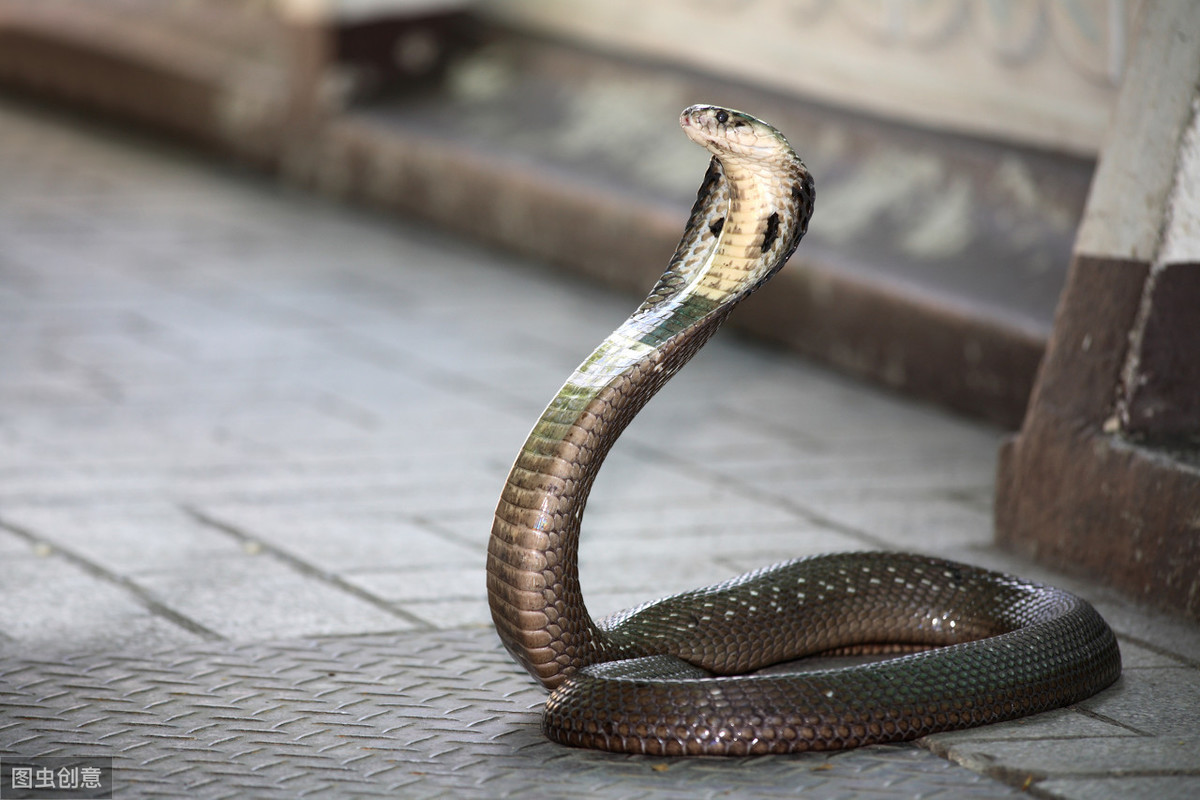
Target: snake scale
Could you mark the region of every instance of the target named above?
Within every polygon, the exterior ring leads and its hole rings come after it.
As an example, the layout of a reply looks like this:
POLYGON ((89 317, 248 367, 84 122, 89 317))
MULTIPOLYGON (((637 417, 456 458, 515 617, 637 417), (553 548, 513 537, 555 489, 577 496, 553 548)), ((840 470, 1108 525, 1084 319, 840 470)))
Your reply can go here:
POLYGON ((578 367, 542 414, 515 461, 498 504, 488 550, 487 583, 492 615, 501 640, 518 663, 550 690, 542 724, 547 737, 564 744, 630 753, 736 755, 835 749, 900 740, 1027 715, 1082 700, 1116 681, 1122 667, 1112 629, 1088 603, 1061 590, 957 563, 916 555, 870 552, 827 555, 785 562, 709 587, 671 596, 595 622, 587 612, 578 580, 577 553, 581 518, 591 486, 610 447, 641 408, 717 330, 734 306, 784 265, 807 229, 814 202, 814 180, 780 132, 745 113, 711 106, 692 106, 680 116, 685 134, 713 155, 681 242, 662 277, 636 311, 578 367), (778 674, 753 674, 757 669, 815 654, 892 651, 898 657, 850 667, 778 674))

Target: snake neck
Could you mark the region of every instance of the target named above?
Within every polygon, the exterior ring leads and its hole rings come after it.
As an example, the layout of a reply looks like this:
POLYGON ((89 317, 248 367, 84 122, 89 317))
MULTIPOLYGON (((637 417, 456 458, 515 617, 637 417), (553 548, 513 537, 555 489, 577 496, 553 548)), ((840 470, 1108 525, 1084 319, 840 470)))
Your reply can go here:
POLYGON ((681 339, 648 351, 640 358, 629 360, 640 348, 625 341, 628 324, 608 338, 576 371, 548 406, 523 446, 509 474, 496 511, 489 545, 487 576, 490 607, 499 636, 514 658, 548 688, 554 688, 576 669, 590 663, 643 654, 620 644, 596 626, 586 609, 579 582, 577 555, 581 520, 591 487, 604 459, 617 437, 660 386, 689 358, 691 340, 681 339))
POLYGON ((611 446, 640 409, 709 339, 735 305, 784 263, 802 234, 811 208, 812 182, 797 158, 787 181, 752 166, 721 164, 714 158, 717 181, 706 181, 676 256, 650 298, 576 369, 538 420, 512 467, 496 510, 488 551, 487 582, 492 616, 501 639, 514 658, 549 689, 557 686, 586 664, 648 654, 597 626, 587 611, 580 588, 577 557, 581 520, 592 484, 611 446), (783 231, 780 219, 796 220, 783 231))

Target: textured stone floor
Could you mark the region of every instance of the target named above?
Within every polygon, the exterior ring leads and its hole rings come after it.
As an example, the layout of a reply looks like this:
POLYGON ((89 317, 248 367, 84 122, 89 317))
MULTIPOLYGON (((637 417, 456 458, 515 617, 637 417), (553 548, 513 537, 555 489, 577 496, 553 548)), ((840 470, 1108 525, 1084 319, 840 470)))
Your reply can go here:
POLYGON ((802 757, 670 761, 569 751, 541 739, 536 710, 544 696, 502 652, 489 626, 483 587, 483 555, 492 509, 510 461, 539 411, 579 359, 632 309, 638 298, 616 296, 406 223, 326 204, 142 139, 3 100, 0 116, 0 757, 92 754, 115 757, 116 797, 412 796, 776 797, 1003 797, 1025 790, 1045 797, 1192 797, 1200 786, 1200 629, 1126 604, 1113 594, 1008 557, 990 547, 990 483, 1000 432, 884 394, 729 335, 719 336, 634 423, 604 469, 589 507, 583 556, 584 591, 597 615, 799 554, 879 547, 925 551, 1056 582, 1092 598, 1120 634, 1126 672, 1118 685, 1074 709, 908 745, 802 757))

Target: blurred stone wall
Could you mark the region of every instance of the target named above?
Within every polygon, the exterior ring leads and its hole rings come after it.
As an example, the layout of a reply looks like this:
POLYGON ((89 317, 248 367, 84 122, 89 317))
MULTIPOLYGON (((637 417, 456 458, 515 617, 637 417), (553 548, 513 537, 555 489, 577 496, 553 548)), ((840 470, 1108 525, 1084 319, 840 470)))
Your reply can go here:
POLYGON ((969 0, 591 0, 489 0, 478 7, 496 19, 594 45, 673 61, 839 106, 925 126, 1017 142, 1087 156, 1098 153, 1145 4, 1136 0, 1002 0, 986 3, 969 0))

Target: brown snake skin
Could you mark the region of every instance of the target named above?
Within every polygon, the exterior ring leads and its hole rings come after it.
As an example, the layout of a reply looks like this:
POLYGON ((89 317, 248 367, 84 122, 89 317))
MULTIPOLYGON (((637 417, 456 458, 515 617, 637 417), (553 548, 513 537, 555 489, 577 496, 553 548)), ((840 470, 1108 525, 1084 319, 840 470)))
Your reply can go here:
POLYGON ((547 736, 564 744, 631 753, 737 755, 835 749, 905 739, 1027 715, 1079 701, 1110 685, 1121 673, 1120 653, 1112 630, 1088 603, 1066 592, 961 564, 900 553, 849 553, 789 561, 710 587, 676 595, 594 622, 586 610, 579 584, 576 554, 582 514, 592 484, 610 447, 639 410, 720 326, 731 309, 785 263, 807 229, 814 198, 813 178, 779 132, 748 114, 710 106, 692 106, 680 118, 686 134, 714 154, 683 238, 663 276, 642 305, 578 367, 537 422, 509 475, 497 508, 488 551, 487 582, 492 615, 501 639, 515 659, 551 691, 543 721, 547 736), (815 654, 854 651, 907 653, 881 662, 812 672, 749 675, 757 669, 815 654))

